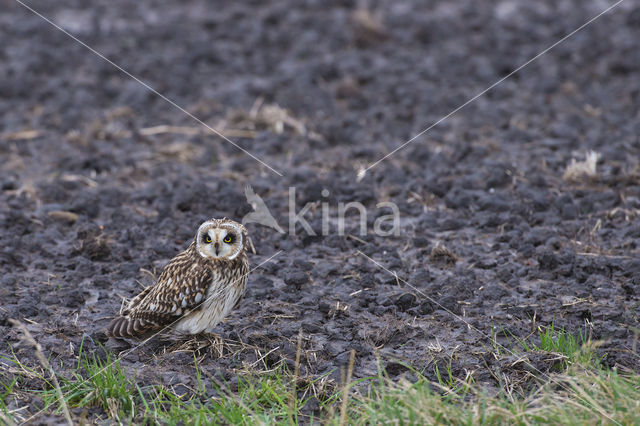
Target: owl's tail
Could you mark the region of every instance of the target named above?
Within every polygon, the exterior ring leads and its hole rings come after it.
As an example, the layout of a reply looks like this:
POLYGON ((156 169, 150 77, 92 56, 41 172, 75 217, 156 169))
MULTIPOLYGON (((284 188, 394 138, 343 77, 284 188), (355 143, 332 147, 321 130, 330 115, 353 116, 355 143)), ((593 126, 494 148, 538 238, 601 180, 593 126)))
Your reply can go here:
POLYGON ((108 335, 118 338, 142 338, 155 328, 155 324, 140 318, 131 319, 122 316, 116 318, 111 321, 107 328, 108 335))

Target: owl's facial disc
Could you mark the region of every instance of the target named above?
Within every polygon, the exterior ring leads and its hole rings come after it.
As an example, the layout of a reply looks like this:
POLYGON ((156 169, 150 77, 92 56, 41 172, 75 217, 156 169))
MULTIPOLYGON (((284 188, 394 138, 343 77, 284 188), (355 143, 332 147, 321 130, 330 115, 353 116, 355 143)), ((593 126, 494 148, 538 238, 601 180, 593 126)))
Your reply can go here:
POLYGON ((200 228, 198 234, 197 248, 201 256, 213 259, 223 259, 234 260, 241 252, 244 244, 242 231, 236 226, 230 223, 224 223, 219 225, 212 223, 205 223, 200 228))

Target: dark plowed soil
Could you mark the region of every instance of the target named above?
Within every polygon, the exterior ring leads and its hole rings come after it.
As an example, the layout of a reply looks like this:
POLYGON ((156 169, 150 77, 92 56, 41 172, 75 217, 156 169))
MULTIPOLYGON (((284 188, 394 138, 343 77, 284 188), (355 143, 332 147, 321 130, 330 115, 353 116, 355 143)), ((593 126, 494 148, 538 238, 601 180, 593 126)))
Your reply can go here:
MULTIPOLYGON (((220 335, 186 343, 159 338, 124 356, 121 364, 147 382, 194 385, 193 355, 182 349, 213 341, 199 364, 206 371, 232 378, 237 370, 270 367, 283 359, 293 366, 298 334, 302 329, 302 373, 313 377, 328 372, 337 381, 352 349, 356 350, 355 378, 375 374, 379 357, 392 377, 403 374, 407 362, 433 378, 435 362, 451 363, 453 374, 492 388, 501 374, 519 375, 512 359, 513 338, 527 338, 539 324, 591 331, 606 365, 640 369, 636 347, 640 307, 640 86, 640 6, 626 1, 368 171, 364 169, 602 11, 607 2, 561 1, 374 1, 364 10, 354 1, 205 2, 121 1, 91 2, 29 2, 35 9, 284 175, 280 176, 216 135, 19 4, 5 1, 0 12, 0 241, 0 353, 12 347, 25 363, 36 363, 32 348, 19 343, 20 333, 7 322, 12 317, 25 322, 57 368, 74 364, 82 339, 88 353, 107 343, 103 328, 123 303, 146 286, 170 258, 187 246, 200 223, 210 217, 241 218, 251 210, 243 194, 247 183, 262 197, 286 233, 255 224, 247 225, 257 253, 249 256, 253 266, 283 251, 251 274, 247 296, 236 311, 214 331, 220 335), (400 214, 399 236, 375 235, 374 220, 390 210, 375 207, 386 200, 397 204, 400 214), (348 210, 344 236, 337 228, 338 203, 358 201, 367 208, 367 235, 360 235, 356 209, 348 210), (582 161, 591 149, 600 154, 595 176, 562 177, 572 159, 582 161), (305 216, 316 236, 297 225, 294 236, 289 231, 290 187, 295 187, 295 213, 310 204, 305 216), (328 206, 330 235, 322 235, 323 203, 328 206), (507 348, 496 352, 491 330, 507 348)), ((550 366, 534 356, 521 368, 541 376, 550 366)))

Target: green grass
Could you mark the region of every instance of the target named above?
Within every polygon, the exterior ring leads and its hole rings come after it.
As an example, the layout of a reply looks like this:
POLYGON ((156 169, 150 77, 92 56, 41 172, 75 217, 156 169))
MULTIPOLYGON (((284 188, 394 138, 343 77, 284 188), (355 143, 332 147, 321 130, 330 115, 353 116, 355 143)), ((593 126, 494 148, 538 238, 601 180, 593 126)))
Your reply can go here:
POLYGON ((214 377, 203 377, 196 363, 195 368, 198 380, 198 388, 195 394, 184 399, 161 387, 153 387, 150 393, 138 388, 138 394, 144 402, 145 409, 144 418, 167 424, 196 424, 211 423, 252 424, 261 423, 266 424, 297 423, 301 420, 312 421, 314 416, 301 416, 300 410, 312 396, 307 396, 309 388, 319 380, 296 387, 293 377, 282 363, 271 371, 238 377, 237 391, 230 392, 230 385, 214 377))
MULTIPOLYGON (((286 368, 286 364, 282 363, 269 372, 238 377, 237 391, 232 393, 229 384, 216 377, 204 377, 195 359, 193 366, 198 388, 191 390, 188 395, 178 395, 172 390, 160 385, 138 386, 132 375, 127 373, 118 360, 112 361, 109 356, 104 361, 93 357, 81 357, 71 377, 59 377, 65 404, 70 408, 83 407, 99 407, 104 413, 104 417, 124 423, 143 422, 170 424, 205 424, 214 423, 253 424, 258 423, 273 424, 285 422, 293 424, 302 420, 300 410, 311 399, 309 389, 323 378, 301 385, 294 386, 293 376, 286 368)), ((45 404, 45 411, 60 411, 60 403, 55 389, 49 385, 42 391, 32 391, 41 395, 45 404)), ((313 416, 304 415, 305 421, 313 421, 313 416)))
POLYGON ((592 335, 591 328, 585 323, 584 327, 575 334, 570 333, 563 328, 557 328, 554 320, 549 326, 538 326, 536 331, 533 335, 526 339, 518 338, 505 330, 501 330, 502 334, 516 344, 507 350, 504 346, 497 344, 497 333, 495 327, 492 330, 493 349, 495 353, 502 354, 510 352, 546 352, 562 355, 561 367, 564 369, 575 363, 589 366, 598 367, 605 355, 599 356, 596 351, 597 343, 592 340, 592 335))
POLYGON ((600 365, 601 358, 597 356, 594 343, 591 337, 591 330, 587 325, 575 336, 568 332, 563 328, 556 330, 554 321, 550 326, 539 328, 539 332, 540 344, 537 350, 559 353, 565 355, 570 363, 578 363, 592 365, 600 365))
MULTIPOLYGON (((587 331, 581 331, 574 335, 553 325, 542 327, 527 340, 515 340, 513 348, 523 354, 530 352, 546 352, 563 355, 565 361, 561 369, 545 376, 544 384, 533 386, 530 393, 518 396, 504 391, 491 394, 476 384, 472 372, 461 378, 454 376, 451 362, 428 367, 436 380, 432 381, 409 366, 411 380, 391 379, 381 367, 376 376, 355 380, 343 396, 344 388, 327 385, 326 376, 308 382, 290 371, 283 362, 265 371, 246 371, 237 375, 237 383, 232 384, 203 373, 194 357, 192 369, 196 385, 180 394, 175 389, 158 384, 142 385, 135 379, 135 373, 108 357, 103 360, 80 353, 72 370, 58 376, 65 404, 72 410, 77 407, 87 410, 90 422, 113 421, 120 423, 184 425, 217 424, 293 424, 319 422, 330 424, 434 424, 438 423, 462 425, 481 424, 640 424, 640 375, 636 373, 623 374, 604 368, 587 331), (306 408, 311 402, 317 408, 312 412, 306 408)), ((0 374, 0 421, 19 423, 25 419, 25 413, 12 414, 6 401, 34 394, 42 398, 46 413, 59 415, 62 421, 61 402, 52 384, 37 368, 28 368, 14 355, 2 359, 15 367, 6 381, 0 374), (39 389, 24 387, 21 373, 33 387, 34 380, 42 385, 39 389)))
MULTIPOLYGON (((117 359, 113 363, 109 357, 105 360, 101 360, 95 357, 88 358, 84 357, 70 378, 59 377, 60 385, 66 404, 70 407, 78 407, 97 406, 102 408, 112 418, 119 421, 132 418, 135 412, 136 402, 133 396, 135 388, 134 380, 128 378, 117 359)), ((59 399, 54 388, 42 391, 43 400, 46 408, 59 404, 59 399)))
POLYGON ((14 392, 14 388, 18 380, 17 378, 12 378, 6 383, 0 382, 1 387, 0 388, 0 420, 3 420, 3 418, 9 418, 10 416, 9 408, 5 402, 14 392))
POLYGON ((640 375, 623 376, 611 371, 577 369, 553 376, 553 383, 540 387, 528 397, 514 400, 505 395, 490 396, 475 388, 473 399, 456 392, 442 396, 425 377, 419 377, 416 382, 392 382, 382 375, 373 382, 367 395, 354 396, 349 415, 350 424, 382 424, 391 423, 414 424, 434 424, 439 423, 460 425, 529 424, 535 423, 558 424, 596 424, 605 423, 640 424, 640 375))

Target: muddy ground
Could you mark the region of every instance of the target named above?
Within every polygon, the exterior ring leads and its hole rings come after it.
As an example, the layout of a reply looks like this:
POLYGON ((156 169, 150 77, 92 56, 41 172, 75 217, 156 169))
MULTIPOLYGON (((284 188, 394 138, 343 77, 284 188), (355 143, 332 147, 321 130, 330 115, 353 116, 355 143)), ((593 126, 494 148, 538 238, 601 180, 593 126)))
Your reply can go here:
POLYGON ((193 354, 187 350, 200 346, 201 369, 232 380, 238 371, 269 368, 283 359, 293 367, 299 329, 302 333, 302 374, 337 381, 352 349, 356 351, 354 378, 375 374, 379 357, 392 378, 404 374, 406 362, 435 380, 434 363, 449 363, 456 378, 470 375, 489 390, 498 387, 497 377, 518 377, 520 368, 540 376, 551 367, 532 356, 536 369, 516 363, 506 349, 495 351, 497 343, 514 348, 513 338, 527 338, 536 327, 553 323, 574 332, 590 328, 606 365, 637 370, 640 291, 640 113, 640 5, 628 0, 368 171, 361 171, 606 8, 608 2, 558 1, 372 1, 365 7, 353 1, 209 2, 119 1, 30 2, 31 6, 279 172, 281 176, 217 136, 19 4, 6 0, 0 13, 0 241, 0 353, 13 349, 26 364, 36 364, 34 353, 7 319, 22 319, 57 367, 74 365, 82 339, 86 353, 98 352, 102 343, 117 353, 102 331, 124 299, 134 296, 170 258, 188 245, 200 222, 214 216, 240 219, 251 210, 243 195, 247 183, 261 196, 286 233, 255 224, 248 225, 257 253, 249 256, 253 267, 282 249, 282 253, 251 274, 246 299, 211 338, 187 342, 160 338, 124 355, 121 363, 142 382, 193 387, 193 354), (390 211, 375 207, 386 200, 397 204, 400 214, 399 236, 375 236, 374 221, 390 211), (367 235, 361 235, 355 209, 349 212, 344 236, 336 229, 338 202, 360 201, 367 209, 367 235), (289 187, 296 187, 295 211, 312 204, 305 217, 318 235, 310 235, 298 224, 295 236, 288 232, 289 187), (572 158, 580 162, 591 149, 600 154, 595 176, 562 177, 572 158), (329 206, 330 235, 322 236, 322 202, 329 206))

